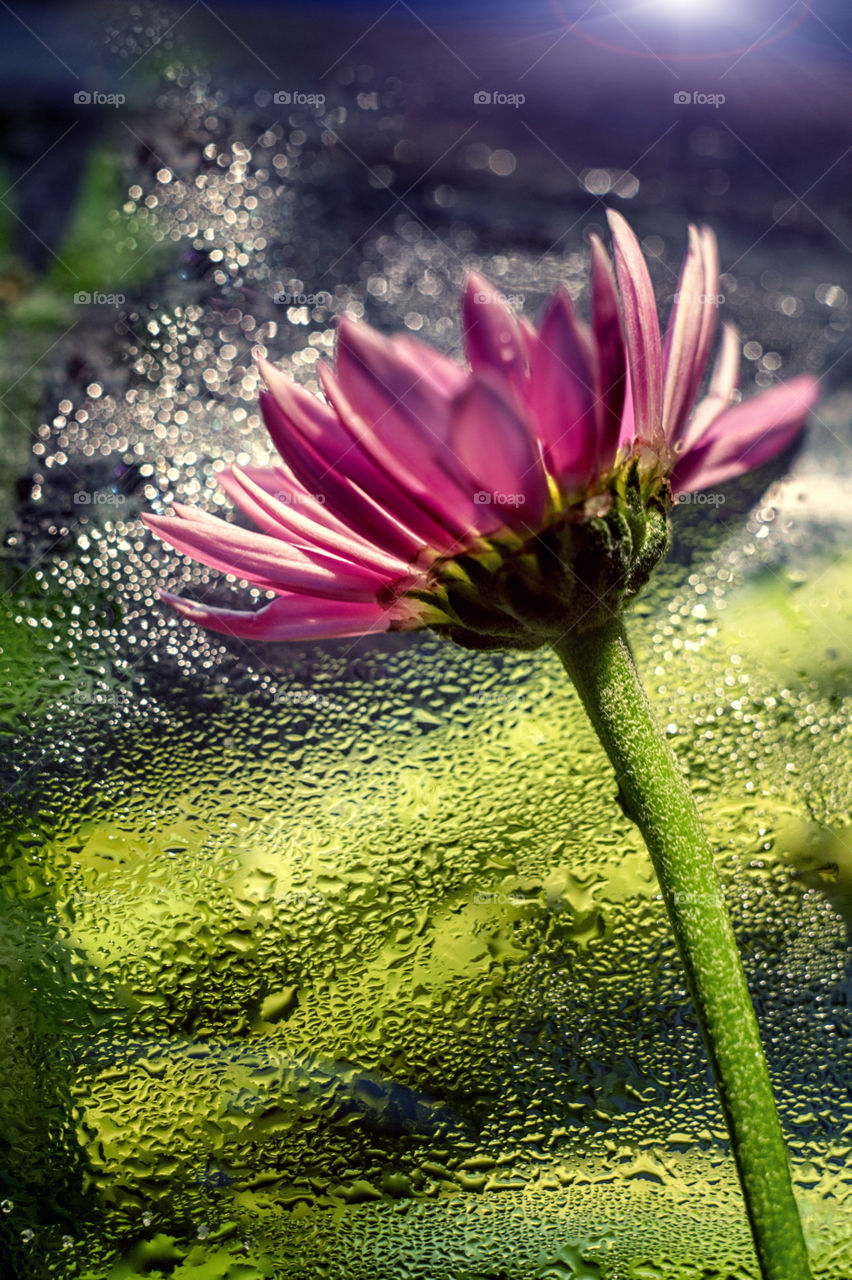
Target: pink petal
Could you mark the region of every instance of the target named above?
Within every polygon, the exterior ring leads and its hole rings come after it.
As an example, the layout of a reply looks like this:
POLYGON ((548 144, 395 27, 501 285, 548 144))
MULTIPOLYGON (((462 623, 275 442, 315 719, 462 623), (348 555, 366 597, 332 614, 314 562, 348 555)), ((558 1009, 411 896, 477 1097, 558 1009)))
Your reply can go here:
POLYGON ((474 371, 489 370, 505 379, 519 396, 523 396, 527 371, 526 361, 517 320, 494 286, 477 272, 471 271, 466 278, 462 299, 462 323, 465 346, 469 364, 474 371))
POLYGON ((348 443, 333 411, 320 399, 295 382, 265 358, 258 355, 256 360, 265 384, 283 412, 308 434, 329 434, 343 451, 348 443))
MULTIPOLYGON (((373 569, 384 576, 391 577, 405 575, 411 568, 403 561, 388 554, 352 532, 341 533, 329 530, 327 526, 306 514, 301 504, 281 500, 291 497, 285 492, 272 495, 254 482, 249 474, 235 466, 227 471, 218 473, 216 478, 238 504, 262 530, 277 538, 284 538, 295 546, 323 550, 344 556, 373 569)), ((314 504, 321 511, 321 504, 314 504)))
MULTIPOLYGON (((294 382, 264 358, 258 357, 258 366, 280 413, 271 411, 268 397, 261 392, 261 408, 272 439, 284 459, 293 466, 303 482, 313 486, 313 495, 329 497, 331 501, 322 505, 337 508, 339 496, 344 498, 343 513, 345 523, 351 524, 352 497, 350 481, 379 501, 394 496, 395 490, 377 470, 334 409, 294 382), (304 458, 304 441, 313 446, 309 459, 304 458), (318 456, 327 466, 319 468, 309 463, 318 456), (343 495, 338 477, 343 477, 343 495)), ((377 518, 394 547, 407 540, 410 548, 421 545, 439 530, 402 532, 397 526, 402 522, 376 516, 375 509, 369 511, 371 528, 377 518)))
POLYGON ((283 595, 255 612, 205 606, 162 590, 160 596, 186 618, 200 626, 231 636, 261 641, 308 640, 351 636, 389 630, 394 612, 373 602, 354 602, 313 598, 305 595, 283 595))
POLYGON ((610 260, 600 239, 594 234, 591 238, 592 266, 592 329, 597 350, 598 444, 598 463, 600 470, 605 471, 613 462, 620 443, 626 386, 626 364, 617 290, 610 260))
MULTIPOLYGON (((411 530, 385 505, 393 501, 395 512, 405 508, 404 495, 398 495, 398 487, 366 457, 357 443, 342 451, 338 431, 343 429, 333 411, 322 405, 321 409, 333 419, 334 427, 328 434, 301 411, 301 405, 294 398, 285 410, 281 403, 282 389, 277 388, 278 394, 260 393, 260 407, 269 433, 283 460, 291 467, 306 491, 326 498, 325 506, 344 525, 368 533, 372 540, 403 558, 415 556, 419 548, 430 543, 430 533, 452 545, 452 539, 438 527, 411 530), (362 483, 357 483, 347 472, 354 472, 362 483), (337 462, 330 460, 329 453, 336 457, 337 462)), ((441 542, 430 544, 441 547, 441 542)))
POLYGON ((548 495, 548 488, 539 446, 528 424, 507 397, 508 393, 497 375, 483 373, 472 377, 453 405, 453 447, 478 484, 477 500, 503 523, 539 529, 548 495))
POLYGON ((697 395, 706 367, 712 345, 717 323, 720 282, 718 246, 714 232, 709 227, 701 227, 698 232, 703 244, 705 275, 704 289, 705 303, 702 318, 702 326, 695 358, 694 380, 691 395, 692 401, 697 395))
POLYGON ((738 334, 734 326, 728 323, 723 326, 722 341, 706 396, 698 404, 687 429, 682 438, 685 448, 690 447, 697 442, 712 420, 728 407, 737 385, 740 363, 740 346, 738 334))
POLYGON ((673 493, 690 492, 721 484, 766 462, 787 446, 803 428, 806 415, 818 398, 818 383, 813 377, 801 376, 757 396, 728 410, 715 418, 697 443, 687 450, 675 465, 670 477, 673 493))
MULTIPOLYGON (((358 537, 348 524, 338 518, 331 510, 323 495, 309 492, 282 460, 278 465, 270 467, 249 465, 240 469, 242 475, 250 479, 252 484, 271 497, 275 497, 287 505, 296 506, 301 514, 307 516, 318 525, 323 526, 330 536, 338 533, 350 537, 358 537)), ((236 493, 237 485, 232 476, 232 469, 226 468, 216 473, 216 479, 235 501, 240 502, 236 493)))
MULTIPOLYGON (((238 474, 238 468, 234 467, 216 471, 216 480, 228 495, 263 532, 298 543, 301 538, 295 534, 292 524, 283 515, 279 515, 279 507, 283 507, 286 513, 294 499, 300 500, 298 489, 294 496, 292 489, 288 492, 282 479, 278 489, 273 492, 253 480, 250 488, 243 482, 248 472, 238 474), (278 496, 284 494, 285 502, 278 496)), ((317 537, 309 538, 302 532, 301 541, 317 542, 317 537)), ((326 534, 330 535, 330 531, 326 529, 326 534)))
POLYGON ((619 449, 624 448, 630 449, 634 443, 636 435, 632 388, 629 371, 626 378, 624 404, 622 414, 622 420, 618 443, 619 449))
POLYGON ((530 366, 531 355, 538 341, 537 332, 535 328, 525 316, 517 317, 518 333, 525 364, 528 371, 530 366))
MULTIPOLYGON (((451 421, 450 400, 433 385, 406 350, 395 346, 367 326, 344 320, 340 324, 337 352, 337 379, 323 371, 323 387, 341 416, 347 420, 365 447, 393 475, 426 513, 460 542, 475 536, 482 513, 473 502, 475 484, 448 443, 451 421)), ((464 372, 457 385, 460 390, 467 376, 464 372)))
POLYGON ((404 358, 413 363, 430 386, 443 397, 452 398, 461 388, 465 380, 467 371, 455 361, 436 349, 408 335, 399 335, 388 339, 393 349, 404 358))
MULTIPOLYGON (((367 325, 344 317, 339 324, 336 357, 337 376, 344 393, 357 412, 372 429, 386 435, 390 427, 403 427, 430 438, 436 456, 443 456, 440 445, 446 439, 449 426, 447 409, 450 397, 434 377, 434 351, 411 338, 403 342, 387 339, 367 325)), ((466 372, 458 366, 451 366, 457 370, 451 394, 457 394, 464 384, 466 372)))
POLYGON ((543 449, 547 467, 559 485, 567 489, 586 482, 595 470, 597 455, 597 420, 595 387, 597 375, 593 348, 588 328, 576 319, 568 294, 562 288, 555 293, 547 306, 531 356, 529 403, 543 449))
POLYGON ((671 443, 679 438, 704 370, 697 367, 697 358, 707 306, 715 307, 715 302, 708 304, 705 289, 704 241, 695 227, 690 224, 688 249, 680 272, 675 301, 665 339, 663 356, 665 372, 662 421, 665 436, 671 443))
POLYGON ((180 551, 211 567, 244 579, 266 589, 314 594, 331 599, 372 600, 387 581, 367 567, 326 552, 296 547, 286 541, 250 531, 211 516, 174 504, 179 518, 143 515, 143 522, 159 537, 180 551))
MULTIPOLYGON (((474 488, 471 478, 463 473, 459 460, 443 440, 438 447, 445 454, 443 463, 437 463, 433 455, 435 442, 428 432, 416 429, 406 422, 402 411, 393 405, 374 426, 365 419, 348 397, 340 381, 322 362, 319 369, 323 390, 341 420, 390 492, 385 494, 385 502, 407 525, 417 531, 428 545, 447 553, 459 550, 459 544, 469 538, 474 521, 470 519, 470 493, 474 488)), ((442 414, 448 418, 450 401, 443 402, 442 414)))
POLYGON ((262 357, 258 357, 258 364, 265 382, 283 416, 272 415, 272 424, 267 423, 277 447, 291 453, 294 434, 310 442, 329 463, 329 468, 347 475, 363 487, 372 483, 375 469, 363 456, 363 452, 335 410, 294 382, 262 357))
POLYGON ((659 322, 651 279, 636 236, 623 217, 615 211, 609 210, 607 215, 614 243, 616 268, 623 306, 624 327, 633 394, 636 434, 649 441, 658 441, 662 428, 662 357, 659 322))

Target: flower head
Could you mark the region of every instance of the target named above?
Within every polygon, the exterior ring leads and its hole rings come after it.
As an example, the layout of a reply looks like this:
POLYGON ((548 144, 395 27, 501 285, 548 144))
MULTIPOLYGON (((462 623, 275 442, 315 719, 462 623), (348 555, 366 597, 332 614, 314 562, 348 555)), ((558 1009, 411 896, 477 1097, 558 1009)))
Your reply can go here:
POLYGON ((594 626, 618 611, 642 586, 668 546, 668 511, 678 495, 715 486, 765 462, 794 440, 817 396, 817 382, 803 375, 734 406, 740 346, 733 327, 726 324, 705 395, 697 400, 713 344, 719 284, 717 245, 711 231, 691 227, 673 311, 663 338, 650 277, 636 237, 620 214, 609 213, 616 271, 599 239, 592 238, 591 323, 580 320, 565 289, 553 293, 537 328, 515 315, 491 284, 471 272, 461 302, 467 367, 409 336, 387 337, 347 318, 340 322, 334 371, 321 365, 322 401, 261 358, 263 418, 282 461, 274 467, 232 467, 218 474, 220 483, 259 529, 256 533, 175 502, 175 517, 143 517, 157 535, 193 558, 275 593, 276 598, 256 613, 210 607, 163 592, 163 597, 185 616, 216 631, 259 640, 309 639, 429 626, 475 647, 536 647, 572 626, 594 626))

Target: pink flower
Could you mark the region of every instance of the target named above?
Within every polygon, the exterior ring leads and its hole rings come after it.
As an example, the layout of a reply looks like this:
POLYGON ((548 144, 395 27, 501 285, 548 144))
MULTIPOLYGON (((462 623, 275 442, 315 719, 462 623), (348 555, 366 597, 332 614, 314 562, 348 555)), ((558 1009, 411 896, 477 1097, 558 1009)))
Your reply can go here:
MULTIPOLYGON (((663 339, 648 269, 635 236, 621 215, 610 212, 616 274, 599 239, 592 241, 591 324, 580 321, 564 288, 551 296, 537 329, 513 313, 488 281, 471 272, 461 302, 468 368, 409 336, 389 338, 347 318, 340 321, 335 371, 320 366, 324 401, 305 391, 265 360, 258 361, 268 389, 260 394, 263 416, 282 461, 274 467, 232 467, 218 475, 222 485, 258 528, 256 533, 175 502, 175 517, 144 516, 147 526, 181 552, 277 595, 257 613, 210 607, 163 592, 163 597, 187 618, 217 631, 258 640, 300 640, 431 626, 464 637, 487 633, 490 644, 540 643, 558 623, 559 604, 579 575, 562 563, 563 583, 554 588, 554 561, 584 555, 579 539, 627 501, 663 512, 676 495, 719 485, 769 460, 795 438, 818 394, 815 379, 803 376, 732 406, 739 368, 739 341, 727 324, 706 392, 697 402, 715 331, 719 273, 715 238, 710 230, 690 228, 675 304, 663 339), (538 593, 548 622, 536 627, 538 593)), ((638 590, 653 565, 630 569, 640 552, 636 535, 620 562, 620 602, 638 590)), ((585 568, 588 589, 600 600, 599 576, 585 568)), ((654 555, 666 550, 660 533, 654 555)))

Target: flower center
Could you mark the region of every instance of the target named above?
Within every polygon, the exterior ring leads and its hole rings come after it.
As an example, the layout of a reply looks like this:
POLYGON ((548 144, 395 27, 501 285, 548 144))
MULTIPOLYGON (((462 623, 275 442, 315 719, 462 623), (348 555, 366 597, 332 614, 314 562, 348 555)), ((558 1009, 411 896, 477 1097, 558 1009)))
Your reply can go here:
POLYGON ((470 648, 487 649, 513 648, 530 649, 555 642, 570 629, 593 629, 613 620, 639 592, 669 546, 670 489, 658 465, 649 467, 647 456, 631 456, 611 474, 604 489, 569 506, 554 510, 540 530, 527 535, 507 528, 484 541, 484 547, 434 562, 426 588, 408 593, 422 605, 422 623, 470 648))

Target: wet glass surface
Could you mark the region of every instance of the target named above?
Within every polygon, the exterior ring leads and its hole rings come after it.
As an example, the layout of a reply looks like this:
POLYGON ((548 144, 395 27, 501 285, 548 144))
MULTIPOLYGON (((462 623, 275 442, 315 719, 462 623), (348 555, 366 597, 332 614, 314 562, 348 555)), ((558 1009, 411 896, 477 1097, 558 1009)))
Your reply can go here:
MULTIPOLYGON (((837 241, 846 231, 828 194, 815 215, 776 208, 782 196, 737 145, 740 117, 703 116, 646 158, 628 126, 619 149, 602 121, 585 145, 561 143, 542 117, 548 79, 510 126, 454 100, 435 105, 463 73, 431 45, 427 75, 396 28, 356 51, 292 17, 299 58, 279 41, 259 53, 324 104, 275 103, 274 81, 210 53, 212 15, 204 28, 167 30, 109 135, 123 185, 103 224, 127 257, 125 274, 77 284, 122 302, 80 303, 54 351, 9 521, 1 628, 3 823, 0 1245, 14 1277, 345 1277, 353 1280, 751 1277, 751 1246, 722 1119, 655 880, 639 837, 616 805, 614 779, 554 656, 467 653, 427 635, 279 646, 225 642, 163 611, 158 584, 216 603, 260 603, 262 593, 183 559, 145 533, 138 514, 181 500, 222 514, 231 507, 213 477, 219 465, 272 460, 256 404, 258 349, 312 390, 343 311, 461 354, 456 299, 465 267, 479 267, 529 316, 559 280, 585 305, 586 239, 613 204, 642 232, 666 315, 690 217, 713 222, 722 243, 724 307, 745 341, 744 395, 805 369, 828 376, 803 449, 725 492, 724 501, 678 508, 673 552, 631 614, 639 667, 705 814, 765 1041, 817 1276, 846 1280, 851 1260, 849 925, 852 914, 852 772, 849 761, 852 577, 849 538, 848 254, 837 241)), ((113 18, 105 88, 168 27, 168 11, 151 9, 137 25, 113 18)), ((61 241, 98 262, 83 214, 61 241)), ((474 35, 454 35, 454 58, 470 57, 474 35)))

